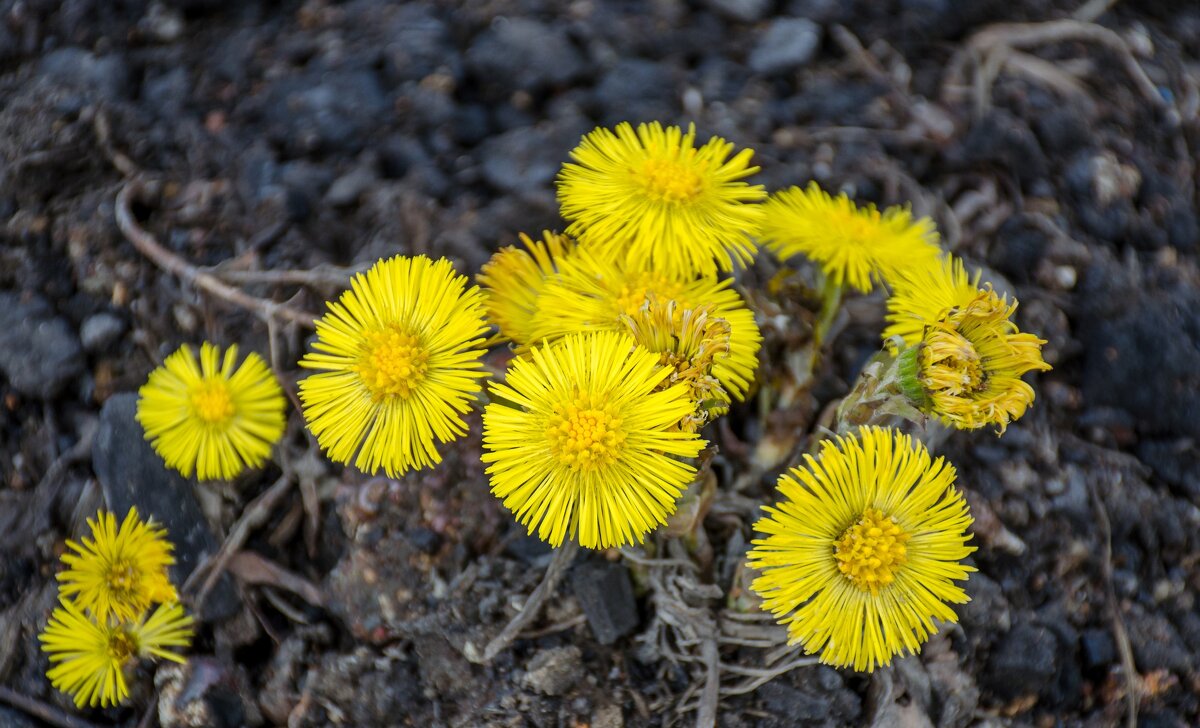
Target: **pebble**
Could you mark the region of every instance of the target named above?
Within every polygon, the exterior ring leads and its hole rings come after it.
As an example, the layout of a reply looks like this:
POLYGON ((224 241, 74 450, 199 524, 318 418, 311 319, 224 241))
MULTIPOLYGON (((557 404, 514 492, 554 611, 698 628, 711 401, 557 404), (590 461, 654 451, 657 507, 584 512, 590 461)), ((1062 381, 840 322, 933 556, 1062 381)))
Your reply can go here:
POLYGON ((494 87, 506 94, 518 90, 534 91, 549 86, 562 84, 576 77, 584 68, 583 58, 563 30, 529 18, 510 17, 496 19, 490 27, 477 37, 466 52, 467 68, 486 85, 494 87))
POLYGON ((12 293, 0 293, 0 369, 16 391, 28 397, 45 400, 53 399, 70 383, 84 372, 85 364, 79 340, 66 320, 55 315, 49 304, 42 298, 35 296, 27 299, 12 293))
POLYGON ((639 618, 628 569, 624 565, 605 561, 593 561, 576 565, 571 573, 571 586, 597 641, 607 645, 632 632, 638 626, 639 618))
POLYGON ((129 70, 122 56, 114 54, 99 57, 79 47, 66 47, 49 53, 42 58, 38 68, 43 77, 63 86, 82 91, 86 94, 102 100, 122 100, 129 96, 129 70))
POLYGON ((526 666, 526 672, 522 680, 525 687, 548 696, 557 696, 566 694, 579 680, 583 676, 582 652, 576 645, 541 650, 536 653, 526 666))
POLYGON ((1006 701, 1022 696, 1038 694, 1054 680, 1058 670, 1057 641, 1053 633, 1044 627, 1032 625, 1027 621, 1019 621, 1006 635, 999 637, 980 681, 981 685, 1006 701))
MULTIPOLYGON (((143 519, 152 517, 166 528, 170 540, 174 545, 175 564, 171 569, 171 581, 178 587, 206 557, 216 552, 220 544, 210 529, 193 492, 193 485, 176 471, 168 469, 146 440, 141 426, 135 419, 137 394, 123 393, 110 397, 103 407, 92 453, 94 471, 99 481, 108 507, 121 519, 134 505, 143 519)), ((207 621, 217 621, 233 615, 239 608, 239 600, 230 577, 226 573, 218 582, 204 603, 201 616, 207 621)))
POLYGON ((769 0, 706 0, 706 5, 717 13, 734 20, 750 23, 762 19, 770 10, 773 3, 769 0))
POLYGON ((780 18, 772 21, 755 46, 749 57, 749 65, 756 72, 762 74, 778 74, 793 71, 810 62, 815 56, 820 44, 822 31, 820 26, 806 18, 780 18))
POLYGON ((106 349, 119 338, 125 330, 125 322, 113 313, 102 312, 93 315, 84 320, 80 328, 80 339, 84 349, 90 353, 97 353, 106 349))

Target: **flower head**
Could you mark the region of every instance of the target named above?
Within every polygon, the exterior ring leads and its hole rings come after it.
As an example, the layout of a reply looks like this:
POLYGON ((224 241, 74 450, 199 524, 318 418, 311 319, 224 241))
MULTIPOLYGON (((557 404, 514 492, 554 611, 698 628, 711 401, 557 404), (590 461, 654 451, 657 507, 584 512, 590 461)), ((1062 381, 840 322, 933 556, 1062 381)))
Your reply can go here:
POLYGON ((635 342, 646 349, 659 355, 659 364, 672 372, 658 387, 663 389, 682 383, 687 387, 689 400, 693 402, 693 411, 681 420, 678 427, 685 431, 698 431, 709 421, 728 412, 731 399, 714 373, 716 361, 729 353, 731 328, 728 322, 712 314, 712 305, 691 309, 681 307, 677 301, 649 298, 635 314, 622 314, 621 319, 635 342))
POLYGON ((66 599, 53 613, 46 628, 38 637, 53 666, 46 674, 55 688, 73 695, 77 707, 118 705, 129 696, 124 672, 138 659, 156 657, 182 663, 185 659, 168 648, 189 647, 192 635, 192 620, 177 603, 160 605, 147 619, 129 622, 97 620, 86 615, 77 604, 66 599))
POLYGON ((94 519, 88 519, 92 537, 84 537, 78 542, 67 540, 66 545, 73 553, 63 553, 62 560, 69 568, 57 575, 61 584, 60 595, 64 598, 72 598, 80 606, 89 610, 98 620, 105 621, 111 616, 123 621, 135 620, 153 604, 176 601, 179 597, 169 580, 167 567, 174 563, 173 546, 166 538, 166 531, 151 520, 144 522, 140 520, 136 508, 131 508, 118 528, 114 513, 102 511, 94 519))
POLYGON ((819 458, 805 456, 806 468, 794 468, 779 478, 779 489, 784 497, 754 528, 767 536, 754 542, 748 563, 762 573, 751 586, 764 600, 763 607, 788 626, 789 642, 802 644, 808 654, 819 653, 823 663, 871 671, 904 652, 914 653, 938 629, 933 620, 958 621, 950 605, 970 600, 955 580, 964 580, 973 568, 959 563, 975 549, 966 545, 971 518, 962 494, 953 488, 955 469, 940 457, 933 461, 923 445, 896 431, 870 427, 861 429, 858 436, 823 442, 819 458))
POLYGON ((569 237, 544 230, 542 241, 534 241, 522 233, 519 238, 527 250, 522 250, 514 246, 506 246, 493 255, 475 278, 485 291, 488 319, 500 329, 500 336, 521 345, 530 344, 532 320, 537 311, 538 298, 548 279, 557 272, 558 263, 575 248, 575 243, 569 237))
POLYGON ((872 204, 860 209, 843 193, 834 198, 813 182, 805 189, 794 187, 775 193, 764 206, 761 240, 782 260, 801 253, 817 262, 826 274, 838 285, 849 285, 863 292, 869 292, 880 279, 891 281, 892 277, 905 268, 932 264, 940 252, 933 224, 928 218, 913 219, 909 210, 902 207, 889 207, 881 213, 872 204))
POLYGON ((485 324, 482 294, 444 259, 433 261, 425 256, 398 256, 379 262, 352 280, 350 289, 328 305, 328 313, 316 322, 317 341, 299 365, 319 372, 300 381, 299 392, 308 426, 330 458, 372 474, 381 467, 390 477, 441 462, 434 442, 446 443, 466 433, 464 415, 480 390, 479 380, 486 376, 482 364, 485 324))
POLYGON ((717 270, 732 270, 734 262, 752 262, 756 249, 751 237, 756 233, 762 212, 758 203, 766 196, 763 187, 742 181, 760 169, 750 165, 752 150, 744 150, 731 157, 734 145, 716 136, 696 149, 694 125, 688 131, 655 123, 633 126, 623 122, 613 130, 599 128, 588 134, 570 155, 576 162, 565 164, 558 180, 558 196, 563 217, 572 222, 566 231, 622 262, 641 264, 678 278, 716 274, 717 270))
POLYGON ((696 474, 695 467, 676 458, 695 458, 706 443, 694 433, 677 431, 676 425, 694 409, 685 386, 657 389, 671 371, 658 365, 658 356, 636 345, 627 335, 613 331, 571 335, 556 343, 533 348, 529 357, 512 360, 504 384, 490 384, 493 400, 484 411, 484 456, 493 492, 531 533, 557 547, 569 536, 587 548, 606 548, 639 541, 674 511, 676 500, 696 474))
POLYGON ((559 274, 547 282, 542 292, 530 329, 533 342, 553 341, 571 333, 596 330, 625 331, 626 326, 620 317, 636 315, 650 297, 661 302, 676 301, 676 312, 711 305, 711 316, 723 319, 731 327, 728 353, 718 354, 712 371, 727 391, 739 400, 744 397, 754 379, 762 338, 753 313, 728 281, 711 278, 674 278, 659 271, 642 267, 630 267, 615 261, 605 260, 586 248, 579 248, 561 263, 559 274))
POLYGON ((232 478, 248 467, 256 467, 266 460, 273 446, 282 436, 285 426, 283 391, 261 356, 252 352, 237 367, 237 346, 230 346, 223 355, 217 346, 206 342, 201 346, 199 362, 187 344, 166 358, 162 366, 154 370, 139 391, 137 417, 153 447, 167 465, 190 477, 193 471, 200 480, 232 478))
POLYGON ((1020 378, 1028 371, 1044 371, 1052 368, 1042 359, 1041 348, 1045 341, 1031 334, 1020 332, 1012 320, 1018 302, 1009 302, 989 288, 979 289, 968 279, 961 262, 947 257, 939 267, 905 276, 888 302, 890 326, 886 332, 903 339, 911 345, 899 354, 900 379, 906 393, 919 408, 960 429, 973 429, 993 424, 1003 433, 1010 421, 1020 418, 1035 399, 1034 390, 1020 378))

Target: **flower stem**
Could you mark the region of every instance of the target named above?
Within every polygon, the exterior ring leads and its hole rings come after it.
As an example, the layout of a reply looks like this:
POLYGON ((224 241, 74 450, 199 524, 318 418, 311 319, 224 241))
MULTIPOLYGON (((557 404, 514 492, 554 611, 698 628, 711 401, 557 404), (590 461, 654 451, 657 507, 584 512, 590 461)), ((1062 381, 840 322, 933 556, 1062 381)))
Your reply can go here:
POLYGON ((813 330, 813 369, 820 357, 820 353, 840 309, 844 288, 841 284, 837 283, 829 276, 825 276, 822 281, 821 288, 821 307, 818 318, 813 330))

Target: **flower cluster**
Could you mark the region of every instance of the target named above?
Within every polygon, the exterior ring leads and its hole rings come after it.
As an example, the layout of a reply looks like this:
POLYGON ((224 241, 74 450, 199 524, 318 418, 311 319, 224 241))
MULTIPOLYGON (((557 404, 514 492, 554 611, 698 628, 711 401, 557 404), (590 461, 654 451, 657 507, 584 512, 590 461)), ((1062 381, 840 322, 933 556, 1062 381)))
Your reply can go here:
POLYGON ((68 567, 58 574, 60 606, 55 609, 39 639, 53 666, 47 674, 55 688, 71 694, 77 707, 117 705, 129 697, 126 672, 140 659, 159 658, 177 662, 185 661, 173 648, 188 648, 192 635, 192 619, 185 614, 166 570, 174 561, 166 532, 152 521, 141 521, 135 507, 131 509, 119 526, 113 513, 102 511, 88 522, 92 537, 84 537, 78 542, 69 540, 62 561, 68 567))
MULTIPOLYGON (((726 273, 753 262, 759 242, 784 260, 805 256, 820 270, 825 308, 812 331, 816 351, 845 291, 888 290, 888 326, 870 398, 859 384, 844 405, 837 438, 778 479, 783 501, 767 508, 749 559, 763 606, 788 626, 789 637, 831 664, 869 671, 919 647, 965 600, 970 515, 950 465, 900 430, 876 426, 886 414, 967 429, 995 425, 1001 432, 1033 403, 1033 390, 1022 375, 1049 368, 1041 356, 1042 340, 1018 330, 1012 319, 1018 305, 967 275, 964 264, 940 250, 934 224, 902 207, 859 207, 845 193, 834 197, 813 183, 772 194, 749 182, 752 153, 717 137, 697 146, 696 131, 655 123, 596 130, 586 135, 556 179, 564 228, 497 251, 472 283, 445 259, 397 255, 361 272, 315 323, 316 335, 299 366, 310 373, 297 384, 301 414, 320 447, 334 461, 394 477, 440 464, 445 446, 471 430, 473 409, 482 402, 482 457, 493 493, 529 532, 557 547, 570 539, 591 549, 639 543, 676 513, 682 496, 716 477, 699 471, 705 428, 752 393, 763 339, 753 311, 726 273), (505 371, 486 385, 488 348, 507 341, 513 347, 505 371)), ((224 354, 206 342, 198 362, 185 345, 143 386, 137 415, 159 455, 186 476, 227 479, 263 462, 284 431, 284 398, 266 363, 252 353, 238 369, 235 346, 224 354)), ((120 669, 130 658, 186 643, 181 611, 143 616, 151 604, 172 605, 175 591, 159 572, 170 560, 151 525, 123 534, 125 548, 137 554, 136 573, 73 559, 63 588, 83 606, 65 602, 43 640, 64 662, 50 676, 89 702, 123 697, 120 669), (90 618, 89 642, 67 653, 68 635, 90 618), (103 644, 105 659, 71 657, 103 644)), ((121 538, 94 525, 110 545, 121 538)))

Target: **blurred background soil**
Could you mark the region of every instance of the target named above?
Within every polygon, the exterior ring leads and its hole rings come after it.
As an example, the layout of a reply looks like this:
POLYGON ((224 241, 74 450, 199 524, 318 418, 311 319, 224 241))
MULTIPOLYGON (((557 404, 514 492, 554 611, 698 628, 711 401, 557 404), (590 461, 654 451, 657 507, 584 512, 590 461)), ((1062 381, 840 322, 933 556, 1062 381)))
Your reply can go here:
MULTIPOLYGON (((722 726, 1105 726, 1125 723, 1133 691, 1142 727, 1200 724, 1200 318, 1196 151, 1200 146, 1200 7, 1193 3, 955 0, 473 0, 441 3, 82 0, 3 0, 0 9, 0 685, 58 716, 71 702, 50 688, 35 637, 53 606, 62 545, 103 502, 155 512, 179 542, 181 579, 226 543, 231 557, 197 609, 205 621, 188 667, 140 671, 130 706, 85 714, 93 725, 691 726, 714 669, 722 726), (227 485, 196 487, 162 470, 132 421, 132 395, 152 368, 182 343, 236 343, 270 356, 291 383, 309 331, 282 321, 273 326, 163 271, 130 244, 117 226, 116 194, 137 179, 127 213, 168 251, 251 295, 318 314, 351 269, 395 253, 445 255, 468 275, 518 232, 560 227, 551 181, 582 132, 624 120, 686 123, 754 149, 769 189, 815 180, 867 202, 905 203, 936 220, 945 244, 1021 301, 1018 323, 1048 340, 1035 408, 1004 435, 955 433, 939 447, 956 464, 977 520, 971 604, 915 658, 876 678, 809 665, 783 672, 785 653, 766 649, 740 565, 760 506, 879 342, 882 297, 850 299, 833 349, 811 380, 800 366, 817 299, 801 284, 765 293, 778 264, 766 258, 739 276, 759 311, 765 337, 760 391, 711 432, 719 488, 689 568, 665 574, 607 554, 580 555, 539 621, 489 666, 469 660, 515 613, 544 573, 550 551, 523 533, 488 492, 476 434, 450 448, 441 468, 392 482, 323 464, 296 417, 276 463, 227 485)), ((0 704, 0 726, 42 725, 30 711, 0 704)))

